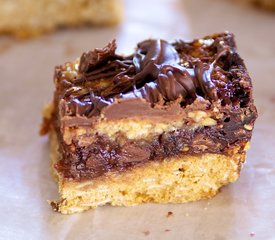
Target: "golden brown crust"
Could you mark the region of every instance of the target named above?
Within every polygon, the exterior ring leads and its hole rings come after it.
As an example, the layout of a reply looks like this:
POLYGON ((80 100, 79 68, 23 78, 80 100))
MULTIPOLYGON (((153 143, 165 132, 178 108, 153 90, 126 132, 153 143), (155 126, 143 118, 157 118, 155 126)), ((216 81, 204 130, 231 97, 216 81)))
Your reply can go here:
POLYGON ((35 37, 54 30, 59 27, 64 27, 71 26, 75 27, 89 24, 98 25, 113 25, 119 23, 122 17, 122 5, 121 0, 93 0, 87 1, 81 0, 53 1, 44 0, 36 1, 28 0, 6 1, 0 1, 1 6, 0 13, 0 34, 14 35, 18 38, 24 38, 35 37))
POLYGON ((42 112, 42 122, 40 126, 39 134, 42 135, 46 135, 50 130, 52 122, 52 117, 54 109, 53 103, 49 103, 45 105, 42 112))
POLYGON ((178 158, 167 158, 160 162, 151 162, 122 173, 110 173, 98 178, 84 182, 70 181, 64 179, 54 170, 54 165, 60 158, 58 150, 58 142, 54 131, 51 131, 50 137, 51 145, 51 156, 54 176, 58 183, 60 195, 60 200, 51 202, 53 209, 64 214, 69 214, 79 212, 105 204, 110 204, 116 206, 130 206, 142 203, 154 202, 155 203, 180 203, 199 200, 213 197, 218 191, 220 187, 237 180, 241 167, 245 160, 245 154, 241 154, 237 153, 233 156, 227 156, 219 154, 203 154, 195 156, 189 155, 178 158))

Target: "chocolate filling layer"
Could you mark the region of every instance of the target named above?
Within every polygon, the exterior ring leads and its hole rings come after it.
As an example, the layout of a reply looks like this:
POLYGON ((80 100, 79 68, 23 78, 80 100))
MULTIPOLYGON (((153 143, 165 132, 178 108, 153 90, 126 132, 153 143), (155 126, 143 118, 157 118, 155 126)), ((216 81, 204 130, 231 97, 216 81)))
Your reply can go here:
POLYGON ((256 117, 255 112, 251 111, 242 122, 240 119, 241 113, 239 112, 232 113, 223 120, 223 129, 217 126, 209 127, 201 127, 191 130, 179 129, 175 131, 165 133, 155 137, 152 141, 140 140, 131 140, 125 139, 123 135, 119 136, 116 140, 121 140, 122 144, 112 141, 106 136, 97 135, 91 136, 93 143, 86 147, 80 147, 76 138, 70 146, 62 141, 62 136, 58 129, 61 144, 60 149, 64 158, 56 165, 57 170, 65 177, 63 178, 78 180, 92 179, 101 176, 110 171, 115 172, 125 171, 133 167, 142 165, 152 161, 160 161, 165 158, 181 156, 188 154, 196 154, 213 153, 230 155, 234 154, 237 148, 240 153, 244 153, 246 144, 250 140, 252 132, 244 128, 245 125, 253 125, 256 117))

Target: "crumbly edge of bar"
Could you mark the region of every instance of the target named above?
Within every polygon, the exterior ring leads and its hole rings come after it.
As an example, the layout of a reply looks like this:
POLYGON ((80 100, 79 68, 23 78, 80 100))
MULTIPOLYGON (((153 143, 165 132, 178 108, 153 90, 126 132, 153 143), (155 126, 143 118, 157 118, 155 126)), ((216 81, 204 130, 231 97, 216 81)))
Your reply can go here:
POLYGON ((54 177, 58 184, 60 196, 59 200, 50 202, 53 209, 64 214, 70 214, 83 211, 103 205, 108 204, 115 206, 131 206, 143 203, 181 203, 203 199, 211 198, 218 193, 219 188, 238 179, 242 165, 245 161, 245 153, 237 153, 231 156, 219 154, 214 154, 188 155, 177 158, 167 158, 160 162, 151 162, 139 167, 135 167, 122 173, 108 173, 101 177, 92 180, 84 181, 74 181, 64 179, 56 170, 54 166, 60 159, 59 144, 55 133, 52 129, 50 133, 50 138, 52 169, 54 177))
MULTIPOLYGON (((84 4, 79 6, 79 17, 73 16, 68 14, 67 17, 64 13, 58 12, 59 16, 54 22, 52 17, 48 20, 43 17, 37 26, 29 21, 28 23, 26 19, 25 22, 22 20, 19 25, 16 21, 13 25, 9 20, 9 24, 1 25, 0 23, 0 35, 12 35, 19 39, 22 39, 36 37, 48 32, 51 32, 58 28, 63 27, 76 27, 86 25, 113 25, 118 24, 122 19, 123 13, 122 0, 106 0, 102 1, 96 1, 98 6, 94 9, 94 4, 90 4, 91 11, 96 12, 101 12, 102 14, 94 16, 94 14, 89 14, 89 18, 87 12, 87 8, 84 4), (60 14, 64 14, 62 22, 60 22, 60 14)), ((70 7, 72 4, 68 1, 67 7, 70 7)), ((75 7, 71 7, 72 9, 69 11, 75 11, 75 7)), ((58 8, 56 7, 55 11, 58 11, 58 8)), ((36 12, 34 8, 32 12, 36 12)), ((17 18, 20 17, 17 13, 17 18)), ((38 12, 42 10, 39 8, 38 12)), ((36 7, 33 4, 32 7, 36 7)), ((3 19, 3 21, 6 20, 8 19, 3 19)))

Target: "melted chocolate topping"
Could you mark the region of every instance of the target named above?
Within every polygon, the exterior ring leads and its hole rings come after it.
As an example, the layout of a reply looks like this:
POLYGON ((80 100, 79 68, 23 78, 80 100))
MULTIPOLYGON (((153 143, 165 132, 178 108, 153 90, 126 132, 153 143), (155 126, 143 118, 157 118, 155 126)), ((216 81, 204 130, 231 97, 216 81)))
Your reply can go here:
POLYGON ((138 44, 136 52, 132 56, 125 57, 116 54, 116 42, 114 40, 101 49, 96 49, 83 54, 80 59, 78 75, 72 79, 64 78, 62 81, 64 97, 68 103, 71 115, 83 115, 90 117, 99 115, 102 109, 119 99, 136 98, 143 98, 147 101, 154 107, 155 104, 165 104, 178 99, 182 107, 192 103, 197 97, 201 97, 211 101, 220 101, 224 105, 231 104, 236 105, 240 104, 246 106, 249 100, 251 84, 246 85, 245 89, 241 84, 238 71, 246 70, 240 57, 235 52, 235 45, 232 34, 227 33, 212 38, 208 37, 202 40, 196 40, 190 43, 181 41, 173 43, 169 43, 164 40, 158 40, 149 39, 138 44), (208 40, 208 44, 203 43, 208 40))

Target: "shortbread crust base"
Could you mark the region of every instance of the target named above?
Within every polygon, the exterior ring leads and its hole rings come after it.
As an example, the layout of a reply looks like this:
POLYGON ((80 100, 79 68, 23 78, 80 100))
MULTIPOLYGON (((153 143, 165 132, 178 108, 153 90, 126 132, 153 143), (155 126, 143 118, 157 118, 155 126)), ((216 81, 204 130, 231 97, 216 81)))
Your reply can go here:
POLYGON ((57 211, 66 214, 76 213, 103 205, 108 204, 115 206, 131 206, 143 203, 181 203, 203 199, 211 198, 218 193, 220 187, 237 180, 239 176, 241 167, 245 160, 245 153, 239 154, 237 147, 234 156, 206 153, 198 155, 186 155, 178 157, 167 158, 162 161, 150 162, 137 166, 132 169, 121 172, 110 172, 101 177, 95 179, 84 181, 76 181, 64 179, 54 168, 55 163, 60 160, 59 145, 55 131, 51 129, 50 136, 51 156, 53 173, 59 187, 60 200, 51 202, 52 207, 57 211))

